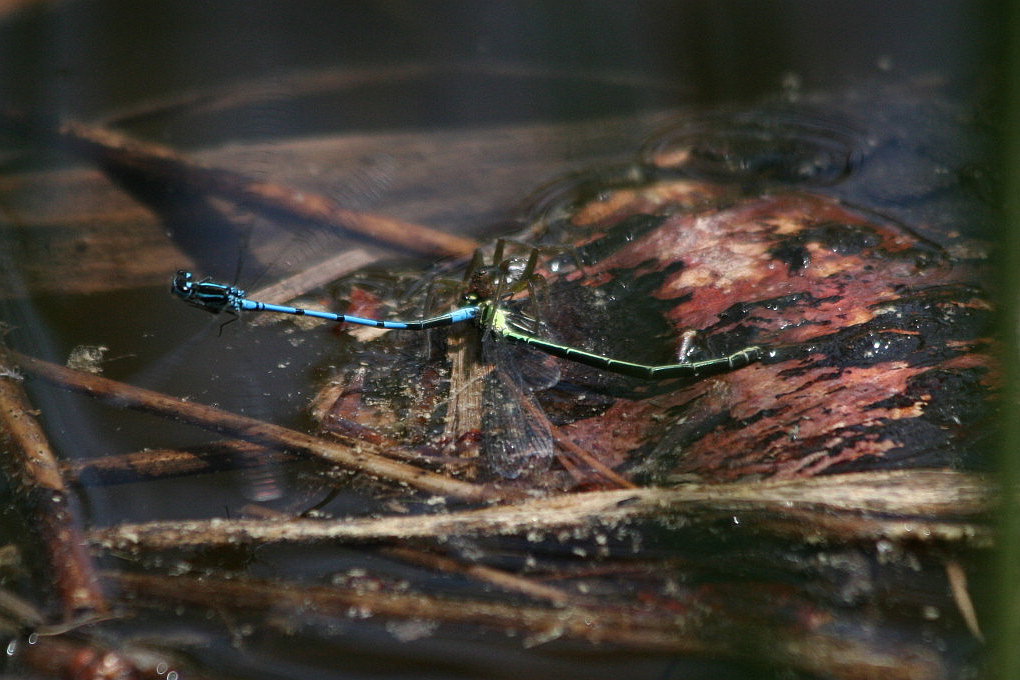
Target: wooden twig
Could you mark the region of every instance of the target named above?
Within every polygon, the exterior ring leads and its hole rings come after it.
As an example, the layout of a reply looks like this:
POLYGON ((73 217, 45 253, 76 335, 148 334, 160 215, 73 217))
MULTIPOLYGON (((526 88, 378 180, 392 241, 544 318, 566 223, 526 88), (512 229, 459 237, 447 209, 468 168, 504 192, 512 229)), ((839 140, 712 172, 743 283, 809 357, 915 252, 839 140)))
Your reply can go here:
POLYGON ((131 483, 259 466, 272 460, 286 458, 287 454, 261 445, 239 440, 227 440, 204 445, 191 447, 186 450, 155 448, 125 454, 96 457, 61 463, 61 472, 69 482, 90 486, 99 485, 131 483))
POLYGON ((560 589, 543 584, 514 573, 480 564, 465 564, 445 556, 404 547, 395 547, 382 550, 384 555, 409 563, 447 573, 461 574, 469 578, 493 585, 507 591, 514 592, 555 605, 565 605, 570 599, 569 593, 560 589))
POLYGON ((192 548, 213 548, 244 544, 338 542, 357 543, 417 539, 447 539, 454 536, 498 536, 615 526, 644 518, 682 518, 688 526, 700 521, 714 522, 723 517, 737 517, 742 527, 794 540, 836 544, 884 539, 908 542, 943 542, 987 548, 992 544, 992 529, 977 522, 995 507, 989 483, 981 476, 947 471, 899 471, 846 474, 804 479, 718 484, 692 484, 674 488, 648 488, 568 494, 481 509, 422 516, 400 516, 366 519, 268 521, 252 520, 177 521, 130 524, 89 532, 89 540, 96 545, 118 550, 192 548))
POLYGON ((966 573, 958 560, 951 559, 946 562, 946 571, 954 601, 968 629, 977 640, 983 643, 985 639, 980 626, 977 613, 969 592, 966 573))
MULTIPOLYGON (((289 301, 312 290, 319 288, 348 274, 376 261, 377 257, 362 249, 351 249, 327 259, 273 284, 254 291, 247 291, 251 299, 279 304, 289 301)), ((279 318, 269 314, 260 316, 252 315, 251 321, 279 318)))
POLYGON ((464 624, 521 634, 526 645, 535 645, 561 638, 634 651, 715 656, 797 669, 844 680, 879 677, 889 680, 935 680, 946 677, 946 670, 935 649, 906 642, 888 643, 880 639, 856 637, 798 623, 763 629, 760 620, 748 621, 737 612, 713 607, 695 607, 687 613, 626 606, 570 605, 561 608, 498 601, 440 597, 423 593, 402 593, 330 586, 296 586, 251 579, 220 579, 213 577, 171 577, 111 572, 107 578, 134 601, 235 611, 270 612, 298 620, 313 615, 344 618, 357 611, 360 616, 432 624, 464 624))
POLYGON ((289 611, 346 617, 350 611, 364 611, 378 617, 440 622, 481 624, 499 629, 511 629, 535 636, 536 642, 564 636, 596 642, 614 642, 645 649, 703 651, 709 646, 707 642, 678 637, 678 623, 672 614, 650 613, 641 617, 623 608, 542 607, 489 600, 448 599, 422 593, 396 593, 335 587, 297 586, 252 579, 223 580, 215 578, 168 577, 111 572, 108 577, 129 596, 151 601, 173 601, 176 605, 183 605, 259 611, 274 607, 278 613, 289 611), (174 597, 173 590, 181 593, 179 598, 174 597))
POLYGON ((163 415, 216 432, 229 434, 242 439, 286 448, 353 470, 432 493, 466 501, 492 500, 500 496, 495 490, 446 477, 386 458, 373 451, 374 447, 361 443, 350 445, 326 441, 307 434, 137 387, 60 366, 11 351, 11 356, 23 370, 35 376, 67 389, 87 394, 126 408, 163 415))
POLYGON ((69 620, 97 616, 108 609, 75 517, 69 495, 59 471, 58 464, 43 430, 33 415, 34 411, 23 390, 14 364, 5 348, 0 345, 0 433, 5 449, 0 461, 10 482, 17 490, 16 498, 29 525, 36 533, 60 598, 63 620, 69 620))
POLYGON ((420 225, 393 218, 345 209, 327 196, 270 182, 258 182, 238 172, 199 165, 169 148, 129 138, 111 130, 72 121, 60 124, 54 132, 58 140, 72 151, 116 169, 141 172, 145 177, 219 196, 258 208, 282 212, 300 219, 328 225, 371 239, 427 256, 456 257, 470 255, 478 244, 472 239, 442 232, 420 225))

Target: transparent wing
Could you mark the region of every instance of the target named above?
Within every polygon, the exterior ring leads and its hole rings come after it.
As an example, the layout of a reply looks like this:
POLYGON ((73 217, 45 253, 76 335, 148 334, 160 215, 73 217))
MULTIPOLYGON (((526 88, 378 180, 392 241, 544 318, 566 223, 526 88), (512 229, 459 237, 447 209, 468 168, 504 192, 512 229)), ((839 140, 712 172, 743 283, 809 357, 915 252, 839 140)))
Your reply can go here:
POLYGON ((544 470, 550 465, 553 454, 553 439, 547 422, 542 415, 541 407, 534 401, 532 390, 522 381, 520 369, 512 363, 512 353, 508 351, 507 343, 499 343, 487 337, 483 347, 483 359, 494 366, 486 378, 482 435, 483 451, 490 469, 498 476, 511 479, 544 470))
MULTIPOLYGON (((546 353, 515 344, 491 341, 487 344, 498 344, 492 351, 494 364, 513 366, 519 378, 529 391, 535 392, 550 388, 559 382, 561 375, 558 361, 546 353)), ((552 339, 551 334, 546 324, 536 322, 534 318, 517 311, 509 314, 509 321, 512 327, 524 333, 535 334, 539 337, 552 339)))

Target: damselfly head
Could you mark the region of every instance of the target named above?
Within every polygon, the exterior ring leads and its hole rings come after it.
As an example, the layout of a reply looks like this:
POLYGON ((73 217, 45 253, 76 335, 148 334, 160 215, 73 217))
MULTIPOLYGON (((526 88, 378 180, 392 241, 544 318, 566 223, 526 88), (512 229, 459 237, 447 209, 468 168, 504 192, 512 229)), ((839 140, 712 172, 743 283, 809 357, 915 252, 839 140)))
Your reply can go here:
POLYGON ((172 279, 170 289, 171 293, 179 297, 187 299, 193 294, 193 275, 190 271, 182 270, 178 270, 172 279))
POLYGON ((239 300, 244 297, 244 291, 229 285, 214 282, 206 278, 196 282, 191 272, 184 270, 178 270, 171 281, 171 293, 186 303, 214 314, 218 314, 225 311, 235 312, 240 308, 239 300))
POLYGON ((490 266, 483 266, 476 269, 472 272, 462 299, 463 304, 473 304, 480 300, 485 300, 493 298, 497 292, 497 278, 500 272, 498 267, 490 266))

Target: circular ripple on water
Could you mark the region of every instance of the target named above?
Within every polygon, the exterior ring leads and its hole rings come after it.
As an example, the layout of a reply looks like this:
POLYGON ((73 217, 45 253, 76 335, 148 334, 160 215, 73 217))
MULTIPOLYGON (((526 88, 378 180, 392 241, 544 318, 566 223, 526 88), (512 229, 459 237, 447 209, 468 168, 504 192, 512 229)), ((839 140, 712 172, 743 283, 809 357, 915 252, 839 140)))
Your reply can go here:
POLYGON ((832 185, 844 180, 859 166, 866 144, 864 135, 844 120, 802 109, 768 108, 748 111, 708 115, 684 120, 651 139, 643 149, 642 156, 645 163, 661 170, 677 172, 689 177, 722 182, 767 182, 802 185, 832 185))

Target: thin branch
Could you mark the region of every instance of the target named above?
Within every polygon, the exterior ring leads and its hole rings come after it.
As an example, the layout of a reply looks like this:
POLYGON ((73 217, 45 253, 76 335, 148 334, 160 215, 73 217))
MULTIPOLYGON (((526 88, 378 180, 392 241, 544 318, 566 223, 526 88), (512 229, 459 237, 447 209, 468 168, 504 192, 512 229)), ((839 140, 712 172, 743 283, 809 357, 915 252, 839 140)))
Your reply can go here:
POLYGON ((348 616, 352 610, 379 617, 455 623, 470 623, 530 633, 539 641, 564 636, 596 642, 613 642, 645 649, 696 651, 704 651, 711 645, 706 641, 678 637, 678 625, 673 615, 652 612, 636 615, 620 608, 597 608, 528 606, 510 602, 442 598, 421 593, 396 593, 336 587, 296 586, 255 579, 224 580, 215 578, 168 577, 111 572, 108 577, 130 597, 206 607, 248 610, 301 611, 305 617, 311 612, 326 616, 348 616))
POLYGON ((64 620, 92 617, 107 611, 108 607, 100 588, 74 514, 70 496, 61 477, 58 464, 43 430, 33 415, 34 411, 23 390, 12 360, 5 348, 0 345, 0 439, 4 440, 4 452, 0 460, 11 483, 17 490, 16 497, 30 526, 37 534, 60 598, 64 620))
MULTIPOLYGON (((377 261, 377 257, 362 249, 351 249, 338 254, 271 285, 248 293, 252 299, 279 304, 292 300, 310 291, 321 287, 341 277, 377 261)), ((248 323, 268 320, 275 317, 268 315, 253 315, 248 323)))
POLYGON ((459 481, 386 458, 373 451, 375 447, 362 443, 347 445, 328 441, 303 433, 181 399, 70 369, 10 351, 11 356, 23 370, 60 387, 87 394, 125 408, 163 415, 216 432, 228 434, 246 440, 285 448, 353 470, 432 493, 467 501, 491 500, 499 497, 499 493, 490 488, 459 481))
POLYGON ((131 483, 259 466, 268 461, 291 459, 287 454, 261 445, 239 440, 227 440, 193 447, 184 450, 157 448, 117 455, 102 456, 61 463, 61 471, 68 481, 84 485, 101 485, 131 483))
POLYGON ((569 603, 570 595, 565 591, 504 570, 498 569, 481 564, 464 564, 454 559, 428 552, 402 547, 395 547, 382 550, 383 555, 409 563, 446 573, 460 574, 479 581, 493 585, 507 591, 519 593, 538 600, 561 606, 569 603))
POLYGON ((969 593, 966 573, 958 560, 951 559, 946 562, 946 570, 954 601, 968 629, 977 640, 983 643, 985 639, 980 627, 977 612, 969 593))
POLYGON ((92 544, 117 550, 193 548, 210 548, 251 544, 330 542, 362 543, 420 538, 445 539, 457 536, 485 536, 535 534, 588 527, 613 527, 647 517, 668 522, 681 519, 686 526, 733 517, 744 527, 795 540, 837 544, 884 539, 908 542, 948 542, 989 548, 993 541, 991 529, 977 522, 995 507, 988 481, 979 476, 956 472, 923 470, 848 474, 805 479, 723 484, 692 484, 670 489, 648 488, 567 494, 487 508, 439 514, 360 519, 267 521, 255 520, 200 520, 127 524, 88 533, 92 544))

